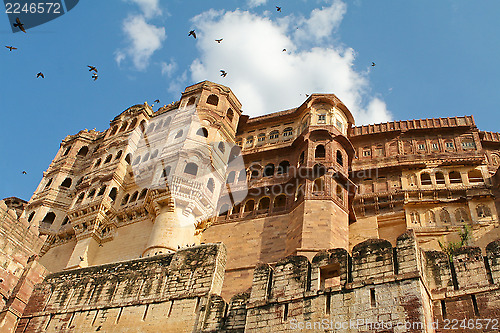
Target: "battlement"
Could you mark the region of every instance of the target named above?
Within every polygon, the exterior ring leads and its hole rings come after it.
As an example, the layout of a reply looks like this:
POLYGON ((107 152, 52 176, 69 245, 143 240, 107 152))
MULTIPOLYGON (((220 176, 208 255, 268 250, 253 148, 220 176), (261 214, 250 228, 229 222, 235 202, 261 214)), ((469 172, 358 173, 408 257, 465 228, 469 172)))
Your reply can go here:
POLYGON ((226 250, 223 244, 210 244, 183 249, 171 254, 105 265, 60 272, 48 275, 43 282, 37 286, 26 308, 23 319, 19 323, 18 330, 22 327, 25 332, 57 332, 73 326, 80 327, 87 327, 90 332, 101 326, 104 332, 106 327, 117 329, 122 325, 126 326, 128 321, 136 323, 137 319, 142 317, 146 325, 146 317, 154 318, 168 314, 174 318, 166 323, 156 322, 159 327, 168 327, 175 332, 180 324, 183 328, 178 332, 186 330, 192 331, 195 326, 204 322, 197 322, 201 306, 205 307, 211 295, 220 295, 225 271, 226 250), (181 315, 188 309, 189 314, 181 315))
POLYGON ((459 127, 475 127, 475 123, 472 116, 465 116, 461 117, 450 117, 440 118, 420 119, 397 121, 393 121, 384 123, 364 125, 353 127, 350 134, 351 137, 375 134, 387 132, 402 131, 425 129, 433 129, 459 127))

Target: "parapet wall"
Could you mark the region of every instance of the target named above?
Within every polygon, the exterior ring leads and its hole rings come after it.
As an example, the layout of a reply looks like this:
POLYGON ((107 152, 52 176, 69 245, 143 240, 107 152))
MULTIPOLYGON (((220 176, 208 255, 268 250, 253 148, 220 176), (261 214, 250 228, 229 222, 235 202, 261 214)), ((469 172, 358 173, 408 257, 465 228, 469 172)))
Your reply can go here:
POLYGON ((182 249, 173 254, 106 265, 60 272, 47 276, 43 283, 37 286, 27 306, 26 311, 17 328, 17 332, 89 332, 94 331, 117 332, 157 332, 161 331, 184 332, 200 331, 205 326, 207 305, 212 295, 219 295, 222 287, 226 260, 226 249, 221 243, 182 249))

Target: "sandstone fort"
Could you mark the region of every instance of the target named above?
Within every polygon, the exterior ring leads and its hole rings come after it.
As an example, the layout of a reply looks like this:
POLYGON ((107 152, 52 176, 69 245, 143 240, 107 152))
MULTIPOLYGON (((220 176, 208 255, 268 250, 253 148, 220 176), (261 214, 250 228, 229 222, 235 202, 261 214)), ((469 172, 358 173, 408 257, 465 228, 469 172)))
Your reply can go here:
POLYGON ((300 332, 450 332, 498 332, 500 328, 500 232, 498 214, 500 207, 500 134, 478 130, 472 116, 395 121, 356 127, 352 112, 333 94, 313 94, 295 108, 252 118, 242 113, 242 104, 228 87, 206 81, 187 87, 178 101, 155 110, 147 103, 131 106, 113 119, 106 131, 84 130, 65 138, 29 202, 13 197, 0 201, 0 289, 1 293, 0 332, 300 332), (447 254, 439 244, 457 244, 466 225, 470 241, 447 254))

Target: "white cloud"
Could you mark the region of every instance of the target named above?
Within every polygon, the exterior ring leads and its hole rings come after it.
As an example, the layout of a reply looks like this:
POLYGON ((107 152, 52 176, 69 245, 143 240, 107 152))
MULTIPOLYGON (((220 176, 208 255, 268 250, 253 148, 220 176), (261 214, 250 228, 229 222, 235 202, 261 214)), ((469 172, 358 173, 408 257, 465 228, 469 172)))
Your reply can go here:
POLYGON ((331 44, 333 39, 330 34, 338 27, 345 12, 345 5, 336 0, 330 6, 311 12, 310 18, 301 20, 301 26, 306 31, 313 31, 317 24, 323 24, 324 30, 314 35, 315 46, 309 47, 311 40, 304 41, 295 31, 297 21, 291 17, 284 17, 275 21, 270 17, 239 10, 225 12, 210 10, 191 19, 204 38, 197 39, 197 46, 201 55, 191 63, 191 79, 196 82, 208 79, 229 86, 235 93, 242 103, 244 112, 249 115, 254 116, 299 106, 306 99, 305 94, 316 93, 333 93, 341 99, 355 116, 357 124, 390 120, 390 115, 383 100, 370 95, 370 87, 368 72, 358 72, 354 69, 355 51, 350 48, 331 44), (221 68, 227 72, 227 78, 219 77, 221 68), (215 38, 225 38, 221 44, 214 43, 215 38), (329 41, 330 45, 325 47, 325 41, 329 41))
POLYGON ((267 0, 247 0, 247 5, 252 8, 255 7, 257 7, 263 5, 267 3, 267 0))
POLYGON ((162 13, 158 0, 127 0, 139 6, 143 14, 132 14, 125 18, 122 24, 122 29, 126 36, 129 45, 124 49, 115 51, 115 60, 119 66, 127 57, 131 58, 136 69, 143 70, 149 65, 149 61, 154 52, 162 47, 162 43, 166 38, 165 28, 156 26, 146 21, 154 16, 159 15, 162 13))
POLYGON ((298 23, 299 29, 295 31, 296 38, 305 39, 309 39, 313 38, 317 41, 329 37, 339 26, 346 12, 347 6, 341 0, 334 0, 330 6, 314 9, 311 13, 308 19, 304 18, 300 18, 297 23, 298 23))
POLYGON ((177 66, 176 62, 172 59, 171 60, 169 63, 165 62, 161 62, 161 71, 162 75, 166 75, 167 77, 171 77, 174 71, 176 70, 177 66))
POLYGON ((157 15, 161 15, 162 11, 159 5, 159 0, 128 0, 138 5, 144 14, 145 18, 150 18, 157 15))

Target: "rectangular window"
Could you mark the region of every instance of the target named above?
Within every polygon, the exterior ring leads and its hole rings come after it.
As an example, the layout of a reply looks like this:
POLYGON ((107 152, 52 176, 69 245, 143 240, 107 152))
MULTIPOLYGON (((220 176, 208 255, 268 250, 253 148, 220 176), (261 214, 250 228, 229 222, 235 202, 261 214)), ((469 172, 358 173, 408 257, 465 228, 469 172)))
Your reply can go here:
POLYGON ((259 136, 258 138, 258 142, 262 142, 265 141, 265 135, 263 136, 259 136))
POLYGON ((340 131, 342 132, 343 130, 343 125, 341 121, 337 120, 336 122, 336 126, 339 130, 340 131))
POLYGON ((436 143, 432 143, 432 149, 435 150, 439 150, 439 145, 436 143))
POLYGON ((418 144, 418 149, 421 150, 425 150, 425 144, 418 144))
POLYGON ((326 115, 322 114, 323 115, 318 115, 318 123, 322 124, 326 123, 326 115))
POLYGON ((449 149, 453 149, 454 147, 454 146, 453 142, 446 142, 446 148, 449 149))
POLYGON ((269 137, 272 141, 272 139, 276 139, 280 136, 279 135, 278 133, 273 133, 272 134, 271 133, 269 137))
POLYGON ((371 156, 371 151, 369 150, 365 150, 364 149, 363 154, 364 157, 371 156))

